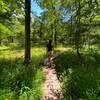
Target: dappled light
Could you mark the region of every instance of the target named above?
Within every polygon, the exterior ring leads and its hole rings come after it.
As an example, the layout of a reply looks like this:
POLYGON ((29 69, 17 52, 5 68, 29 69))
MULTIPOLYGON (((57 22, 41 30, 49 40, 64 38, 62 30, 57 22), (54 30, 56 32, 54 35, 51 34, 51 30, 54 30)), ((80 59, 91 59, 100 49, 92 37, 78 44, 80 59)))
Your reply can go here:
MULTIPOLYGON (((99 73, 100 69, 100 55, 99 51, 95 51, 96 53, 96 54, 92 52, 85 52, 83 56, 83 58, 82 58, 84 63, 82 64, 80 64, 77 57, 74 52, 66 51, 68 52, 65 52, 61 55, 55 60, 56 68, 56 69, 58 76, 59 79, 62 83, 63 84, 62 87, 63 94, 66 99, 67 100, 70 96, 73 99, 84 98, 84 99, 87 98, 90 100, 90 99, 94 98, 94 100, 96 99, 99 92, 100 92, 99 88, 100 72, 99 73), (62 60, 63 58, 63 62, 62 60)), ((99 98, 97 99, 99 100, 99 98)))
POLYGON ((100 100, 100 0, 0 0, 0 100, 100 100))
MULTIPOLYGON (((37 54, 41 54, 39 56, 34 55, 32 56, 33 60, 31 64, 28 66, 26 66, 23 62, 22 52, 23 53, 24 53, 23 50, 19 51, 21 50, 16 50, 10 51, 8 50, 4 51, 3 52, 1 48, 2 54, 1 53, 0 64, 0 92, 1 90, 0 94, 0 98, 5 99, 15 99, 13 98, 17 99, 24 100, 24 98, 35 98, 33 99, 41 98, 42 92, 41 93, 42 89, 40 92, 40 88, 42 88, 42 83, 44 79, 44 76, 41 70, 40 69, 39 64, 38 66, 39 61, 40 61, 40 63, 43 56, 43 52, 42 55, 38 48, 34 49, 31 49, 37 52, 37 54), (7 52, 6 56, 4 56, 4 53, 7 52), (34 93, 36 92, 32 92, 35 91, 39 93, 37 94, 34 93), (13 55, 9 55, 10 52, 13 55), (41 58, 40 56, 41 55, 41 58), (37 62, 38 60, 38 63, 37 62)), ((42 47, 41 50, 43 51, 42 47)))

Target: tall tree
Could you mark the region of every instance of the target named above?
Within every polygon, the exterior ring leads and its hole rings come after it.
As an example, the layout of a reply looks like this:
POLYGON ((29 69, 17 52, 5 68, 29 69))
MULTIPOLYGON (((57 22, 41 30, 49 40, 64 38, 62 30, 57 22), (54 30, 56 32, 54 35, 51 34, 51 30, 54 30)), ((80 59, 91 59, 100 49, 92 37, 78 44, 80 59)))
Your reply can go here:
POLYGON ((31 33, 30 25, 31 15, 30 17, 31 7, 31 0, 25 0, 25 63, 28 64, 30 63, 30 31, 31 33))

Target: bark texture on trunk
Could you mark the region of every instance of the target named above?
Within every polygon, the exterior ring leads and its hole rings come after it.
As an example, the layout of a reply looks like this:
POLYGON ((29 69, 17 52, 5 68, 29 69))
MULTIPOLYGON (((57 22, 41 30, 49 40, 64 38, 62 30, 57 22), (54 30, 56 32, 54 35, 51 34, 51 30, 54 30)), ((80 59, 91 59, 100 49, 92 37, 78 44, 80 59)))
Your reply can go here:
POLYGON ((28 64, 30 63, 30 31, 31 33, 30 24, 31 18, 30 14, 31 10, 31 0, 25 0, 25 63, 28 64))

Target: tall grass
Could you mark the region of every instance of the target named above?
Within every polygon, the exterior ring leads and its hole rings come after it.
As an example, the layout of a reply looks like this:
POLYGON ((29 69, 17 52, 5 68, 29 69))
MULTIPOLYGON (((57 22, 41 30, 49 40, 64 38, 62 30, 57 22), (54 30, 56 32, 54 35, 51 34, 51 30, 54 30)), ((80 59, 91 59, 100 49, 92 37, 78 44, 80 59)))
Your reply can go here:
POLYGON ((100 100, 100 55, 99 51, 96 51, 92 49, 90 50, 85 50, 87 51, 83 52, 82 57, 83 64, 80 64, 79 60, 78 60, 77 56, 73 50, 69 51, 69 50, 60 55, 55 61, 56 65, 56 69, 58 74, 58 77, 62 84, 62 89, 64 97, 64 100, 79 100, 77 99, 86 100, 100 100))
POLYGON ((45 53, 44 48, 37 48, 39 47, 32 48, 32 55, 31 64, 28 66, 24 65, 23 60, 24 62, 24 50, 22 49, 13 50, 8 48, 6 50, 3 46, 3 49, 0 50, 0 100, 40 100, 43 94, 42 87, 43 87, 44 77, 43 73, 40 66, 39 65, 40 62, 43 61, 44 57, 45 57, 45 53))

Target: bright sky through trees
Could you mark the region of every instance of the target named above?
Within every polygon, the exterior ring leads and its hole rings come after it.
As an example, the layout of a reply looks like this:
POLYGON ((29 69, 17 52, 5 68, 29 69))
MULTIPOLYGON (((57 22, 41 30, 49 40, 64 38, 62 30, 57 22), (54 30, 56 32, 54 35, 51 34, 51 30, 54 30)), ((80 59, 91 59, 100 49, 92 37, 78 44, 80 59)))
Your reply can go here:
POLYGON ((34 0, 31 0, 31 3, 32 11, 36 13, 37 16, 40 16, 41 12, 43 12, 43 11, 34 0))

